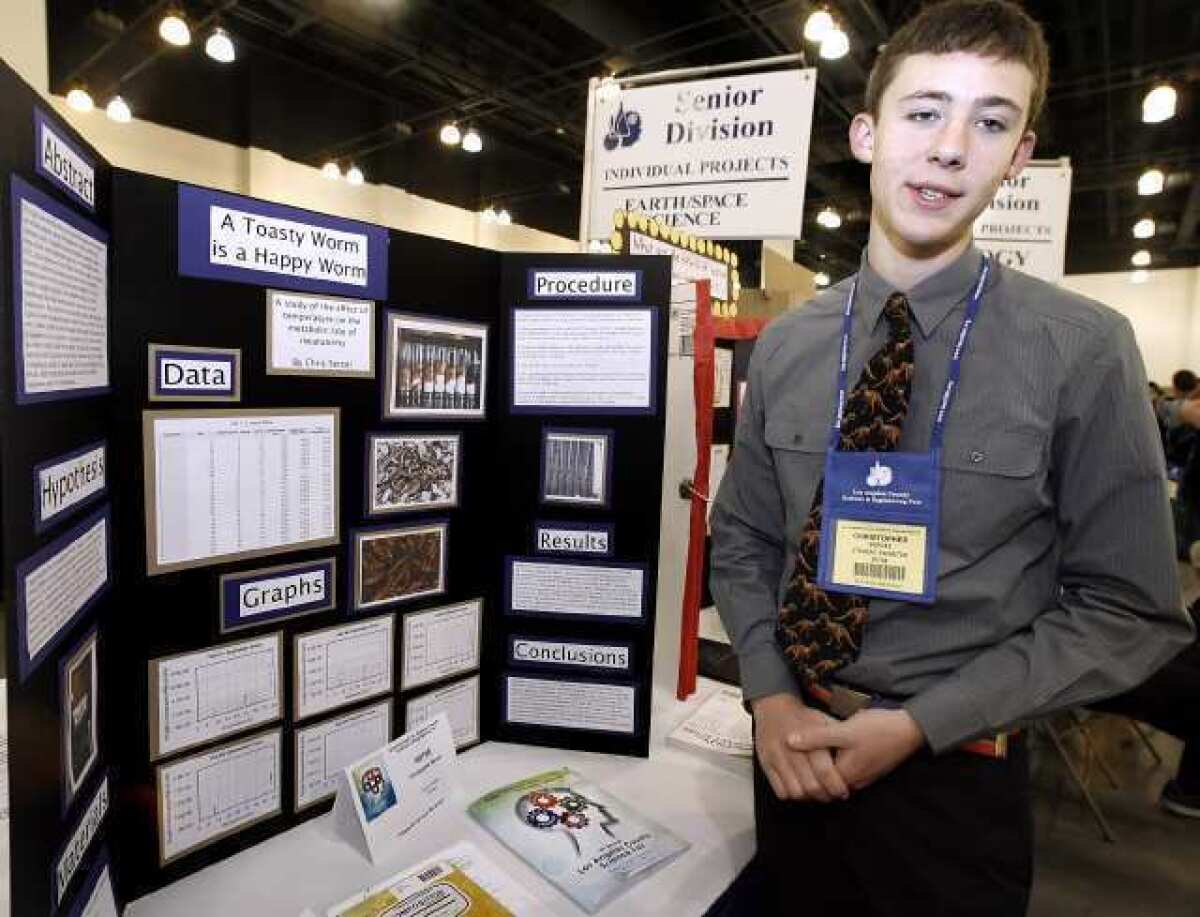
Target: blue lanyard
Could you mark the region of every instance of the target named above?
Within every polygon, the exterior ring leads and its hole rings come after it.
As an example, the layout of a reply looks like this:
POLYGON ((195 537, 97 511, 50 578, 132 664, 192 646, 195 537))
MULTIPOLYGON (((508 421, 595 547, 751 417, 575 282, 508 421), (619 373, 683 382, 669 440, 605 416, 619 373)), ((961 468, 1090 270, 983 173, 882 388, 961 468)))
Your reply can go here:
MULTIPOLYGON (((945 420, 954 397, 960 377, 962 356, 971 330, 977 317, 990 269, 990 258, 985 257, 967 305, 963 321, 952 354, 946 385, 939 403, 931 435, 931 450, 941 449, 944 434, 945 420)), ((847 296, 843 317, 843 326, 839 362, 837 402, 835 415, 831 432, 830 449, 836 451, 840 443, 842 418, 848 393, 848 365, 851 341, 852 316, 858 283, 857 275, 847 296)))

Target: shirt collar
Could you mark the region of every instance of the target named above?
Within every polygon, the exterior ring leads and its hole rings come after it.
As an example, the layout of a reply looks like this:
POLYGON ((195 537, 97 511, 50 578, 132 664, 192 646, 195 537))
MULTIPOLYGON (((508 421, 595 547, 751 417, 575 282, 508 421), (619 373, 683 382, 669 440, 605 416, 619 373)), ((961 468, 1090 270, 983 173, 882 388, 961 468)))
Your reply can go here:
MULTIPOLYGON (((978 276, 983 255, 972 243, 959 257, 936 273, 926 278, 906 292, 914 316, 924 336, 928 337, 954 308, 967 299, 978 276)), ((866 250, 863 250, 860 267, 857 309, 861 309, 869 328, 874 328, 879 320, 887 297, 897 291, 895 287, 879 275, 868 262, 866 250)), ((989 288, 994 282, 994 278, 988 282, 989 288)))

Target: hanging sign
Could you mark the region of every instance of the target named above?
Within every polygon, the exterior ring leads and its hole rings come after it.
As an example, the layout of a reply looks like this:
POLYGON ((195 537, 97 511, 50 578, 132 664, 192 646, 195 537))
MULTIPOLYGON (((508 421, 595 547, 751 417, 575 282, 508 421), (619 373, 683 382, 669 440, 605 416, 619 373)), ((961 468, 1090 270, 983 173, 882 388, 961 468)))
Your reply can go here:
POLYGON ((613 229, 606 239, 613 252, 637 255, 667 255, 671 257, 671 277, 673 285, 704 280, 709 280, 713 314, 724 318, 737 316, 737 300, 741 294, 737 254, 711 240, 702 239, 644 214, 618 211, 613 216, 613 229))
POLYGON ((817 71, 805 69, 756 73, 595 93, 587 138, 588 218, 585 228, 589 239, 606 239, 614 211, 641 211, 676 229, 706 238, 800 238, 805 184, 817 71))
POLYGON ((1032 162, 1016 178, 1003 181, 991 203, 974 222, 974 235, 977 246, 1000 263, 1052 283, 1060 283, 1065 273, 1065 249, 1071 192, 1072 170, 1068 159, 1046 162, 1032 162))

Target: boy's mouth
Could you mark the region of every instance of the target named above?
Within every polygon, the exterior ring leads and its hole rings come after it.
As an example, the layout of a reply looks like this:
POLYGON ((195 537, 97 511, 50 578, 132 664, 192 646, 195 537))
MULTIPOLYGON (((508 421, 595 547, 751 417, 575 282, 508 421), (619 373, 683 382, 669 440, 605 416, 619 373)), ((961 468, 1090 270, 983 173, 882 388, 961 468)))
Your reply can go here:
POLYGON ((941 185, 926 183, 908 183, 906 186, 918 204, 928 208, 938 209, 948 205, 957 198, 962 197, 962 193, 941 185))

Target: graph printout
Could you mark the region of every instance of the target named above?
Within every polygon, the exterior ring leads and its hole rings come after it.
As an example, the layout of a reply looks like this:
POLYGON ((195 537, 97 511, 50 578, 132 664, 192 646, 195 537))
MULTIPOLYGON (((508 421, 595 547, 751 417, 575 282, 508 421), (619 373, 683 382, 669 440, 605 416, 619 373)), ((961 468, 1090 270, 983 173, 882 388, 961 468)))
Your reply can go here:
POLYGON ((160 860, 163 865, 189 852, 279 813, 281 809, 280 775, 281 755, 281 732, 277 729, 202 753, 182 758, 158 767, 157 774, 160 860))
POLYGON ((350 624, 332 627, 298 635, 295 648, 295 698, 294 715, 296 720, 392 691, 394 615, 385 615, 350 624))
POLYGON ((338 435, 340 414, 337 408, 149 411, 144 413, 145 488, 147 521, 147 567, 149 574, 336 543, 338 539, 338 435))
POLYGON ((298 810, 335 795, 338 779, 346 766, 389 743, 391 736, 392 707, 390 699, 380 702, 295 731, 295 799, 298 810))
POLYGON ((151 731, 151 758, 157 758, 278 719, 282 714, 282 633, 276 633, 259 638, 231 643, 181 655, 150 660, 151 731))
POLYGON ((482 600, 477 600, 406 614, 403 618, 402 689, 406 690, 460 673, 472 670, 479 667, 482 600))
POLYGON ((446 713, 456 749, 461 749, 480 742, 480 678, 476 675, 449 684, 408 700, 406 707, 405 728, 410 731, 431 720, 440 713, 446 713))

